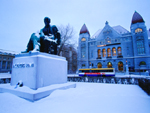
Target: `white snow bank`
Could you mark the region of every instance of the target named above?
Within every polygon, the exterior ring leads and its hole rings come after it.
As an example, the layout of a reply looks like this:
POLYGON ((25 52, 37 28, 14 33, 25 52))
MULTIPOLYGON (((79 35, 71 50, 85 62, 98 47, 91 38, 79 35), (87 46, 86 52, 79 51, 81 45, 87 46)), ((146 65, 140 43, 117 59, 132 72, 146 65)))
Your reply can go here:
POLYGON ((150 102, 150 96, 147 95, 139 86, 135 85, 125 85, 111 84, 91 83, 76 83, 78 87, 65 90, 58 90, 54 91, 51 95, 45 98, 40 100, 33 103, 29 101, 23 99, 11 94, 5 93, 0 93, 0 113, 52 113, 101 113, 149 113, 150 111, 150 106, 149 108, 150 102))

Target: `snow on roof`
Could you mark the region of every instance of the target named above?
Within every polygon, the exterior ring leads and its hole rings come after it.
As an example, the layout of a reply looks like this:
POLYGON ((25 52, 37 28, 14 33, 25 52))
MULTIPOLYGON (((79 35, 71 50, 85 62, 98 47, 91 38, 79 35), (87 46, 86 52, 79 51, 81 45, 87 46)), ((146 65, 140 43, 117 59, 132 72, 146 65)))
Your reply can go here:
POLYGON ((120 34, 129 33, 127 32, 130 32, 121 26, 120 25, 112 27, 112 28, 120 34))
MULTIPOLYGON (((114 30, 120 34, 128 33, 130 32, 121 26, 119 25, 117 26, 112 27, 114 30)), ((102 29, 100 29, 90 38, 93 39, 95 38, 101 33, 102 29)))
POLYGON ((95 38, 101 33, 102 29, 100 29, 90 38, 94 39, 95 38))
POLYGON ((13 51, 0 49, 0 54, 8 55, 12 55, 19 54, 17 52, 13 51))

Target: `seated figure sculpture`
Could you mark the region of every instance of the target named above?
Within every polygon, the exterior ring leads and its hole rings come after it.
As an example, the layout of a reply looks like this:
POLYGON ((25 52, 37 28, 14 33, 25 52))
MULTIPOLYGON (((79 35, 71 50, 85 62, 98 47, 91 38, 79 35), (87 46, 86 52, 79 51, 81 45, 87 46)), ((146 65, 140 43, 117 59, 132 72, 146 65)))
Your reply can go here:
POLYGON ((50 18, 46 17, 44 19, 45 26, 44 28, 39 31, 41 32, 34 33, 32 34, 28 43, 26 51, 22 52, 23 53, 31 51, 38 51, 48 53, 57 55, 57 46, 60 45, 61 40, 60 39, 60 33, 58 31, 57 27, 55 25, 51 26, 50 27, 50 22, 51 22, 50 18))

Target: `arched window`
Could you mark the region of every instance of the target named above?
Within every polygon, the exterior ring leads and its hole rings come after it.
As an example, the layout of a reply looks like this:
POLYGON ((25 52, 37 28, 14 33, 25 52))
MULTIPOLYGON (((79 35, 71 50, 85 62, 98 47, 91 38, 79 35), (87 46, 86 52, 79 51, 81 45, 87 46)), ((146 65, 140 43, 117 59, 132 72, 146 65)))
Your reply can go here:
POLYGON ((109 47, 107 50, 107 56, 110 57, 111 57, 111 49, 109 47))
POLYGON ((119 71, 123 71, 123 62, 119 61, 121 62, 118 62, 118 69, 119 71))
POLYGON ((102 64, 99 62, 97 65, 98 68, 102 68, 102 64))
POLYGON ((122 55, 121 47, 118 47, 118 55, 122 55))
POLYGON ((107 68, 112 68, 112 63, 110 62, 107 63, 107 68))
POLYGON ((140 65, 146 65, 146 64, 143 60, 142 62, 141 60, 140 65))
POLYGON ((112 49, 113 56, 116 56, 116 48, 115 47, 113 48, 112 49))
POLYGON ((106 57, 106 50, 104 49, 102 50, 103 54, 103 57, 106 57))
POLYGON ((82 38, 81 41, 86 41, 86 38, 82 38))
POLYGON ((143 37, 138 37, 136 38, 137 44, 137 53, 140 54, 145 54, 144 39, 143 37))
POLYGON ((98 49, 98 57, 101 57, 101 51, 102 50, 98 49))
POLYGON ((135 31, 135 33, 138 33, 144 31, 140 28, 137 28, 135 31))

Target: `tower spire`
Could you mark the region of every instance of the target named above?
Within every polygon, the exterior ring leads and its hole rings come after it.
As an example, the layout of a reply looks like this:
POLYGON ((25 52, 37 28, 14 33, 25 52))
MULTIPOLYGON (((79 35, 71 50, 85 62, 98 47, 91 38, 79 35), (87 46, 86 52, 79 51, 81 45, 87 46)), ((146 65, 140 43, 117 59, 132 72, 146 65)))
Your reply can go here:
POLYGON ((80 32, 80 34, 84 33, 88 33, 90 36, 90 34, 85 24, 84 24, 81 29, 80 32))

